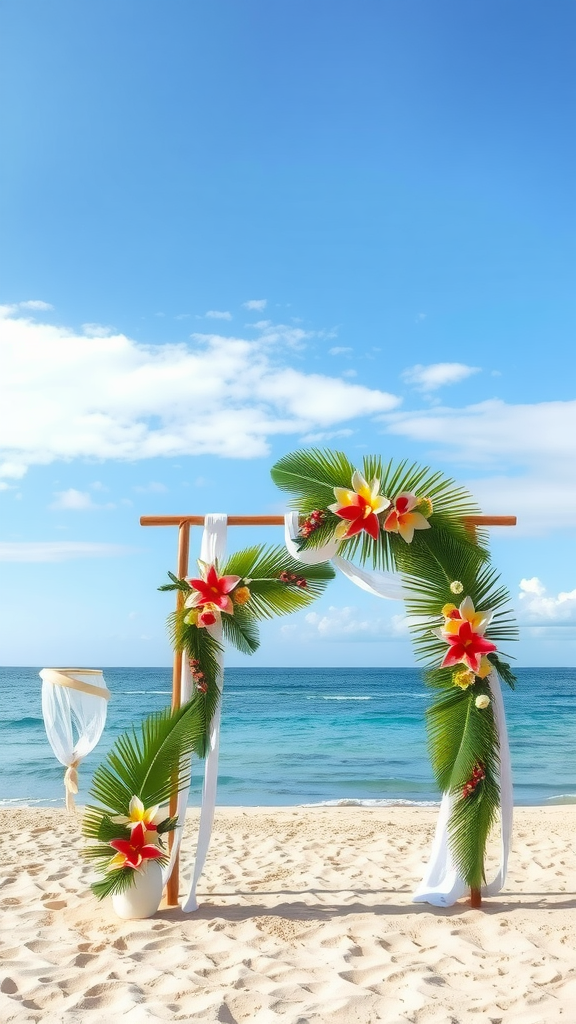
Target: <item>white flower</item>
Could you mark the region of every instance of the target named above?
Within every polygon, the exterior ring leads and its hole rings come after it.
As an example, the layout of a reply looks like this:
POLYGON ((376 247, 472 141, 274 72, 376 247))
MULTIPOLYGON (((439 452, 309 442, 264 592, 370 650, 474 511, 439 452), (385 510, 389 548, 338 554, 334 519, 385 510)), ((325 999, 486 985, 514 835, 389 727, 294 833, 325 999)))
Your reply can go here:
POLYGON ((475 702, 475 706, 480 709, 484 709, 488 707, 490 703, 490 699, 488 695, 482 694, 476 698, 475 702))
POLYGON ((455 579, 450 585, 450 591, 454 594, 459 594, 463 592, 463 585, 461 581, 455 579))

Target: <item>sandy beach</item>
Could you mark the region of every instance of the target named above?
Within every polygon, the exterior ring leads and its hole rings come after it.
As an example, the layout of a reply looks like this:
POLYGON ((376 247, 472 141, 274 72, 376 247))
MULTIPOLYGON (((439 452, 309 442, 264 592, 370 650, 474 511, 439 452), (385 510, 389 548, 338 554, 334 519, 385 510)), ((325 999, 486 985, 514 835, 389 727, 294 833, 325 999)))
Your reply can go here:
MULTIPOLYGON (((185 916, 178 908, 160 909, 155 918, 124 922, 115 917, 110 902, 98 903, 89 891, 90 869, 80 858, 79 821, 58 810, 23 808, 1 812, 0 906, 1 910, 0 1021, 95 1022, 185 1021, 309 1024, 397 1024, 462 1024, 471 1020, 495 1024, 547 1024, 574 1021, 576 1000, 574 897, 576 807, 521 808, 516 811, 513 851, 506 889, 478 911, 461 902, 446 911, 411 903, 411 891, 419 880, 433 833, 436 811, 423 808, 217 808, 212 846, 199 890, 201 906, 197 913, 185 916)), ((182 889, 189 874, 193 841, 184 839, 182 889)), ((191 812, 188 830, 193 828, 197 812, 191 812)))

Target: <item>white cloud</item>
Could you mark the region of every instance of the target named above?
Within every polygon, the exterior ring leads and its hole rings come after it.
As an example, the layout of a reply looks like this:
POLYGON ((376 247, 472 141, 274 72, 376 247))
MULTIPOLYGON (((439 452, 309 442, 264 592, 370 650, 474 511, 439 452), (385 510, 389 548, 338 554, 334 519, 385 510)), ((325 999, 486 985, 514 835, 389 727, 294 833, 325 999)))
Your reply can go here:
POLYGON ((246 310, 263 311, 266 307, 267 303, 267 299, 252 299, 242 304, 243 308, 248 309, 246 310))
POLYGON ((38 563, 45 562, 59 562, 78 559, 95 558, 120 557, 134 553, 136 549, 122 545, 105 543, 72 541, 52 542, 0 542, 0 562, 38 563))
POLYGON ((269 453, 269 439, 276 435, 300 435, 318 429, 337 428, 356 418, 385 413, 399 406, 399 399, 391 394, 320 374, 311 374, 286 366, 286 350, 301 347, 309 334, 297 328, 267 324, 257 340, 195 334, 193 344, 144 345, 121 334, 107 337, 89 337, 55 326, 9 315, 3 320, 0 350, 0 460, 0 476, 20 479, 28 466, 78 458, 126 460, 205 454, 236 458, 256 458, 269 453))
POLYGON ((113 334, 115 330, 111 327, 97 323, 83 323, 82 327, 84 334, 89 337, 107 337, 113 334))
POLYGON ((27 300, 17 303, 4 305, 0 305, 0 316, 6 316, 16 314, 20 311, 50 311, 55 308, 49 303, 39 300, 27 300))
POLYGON ((328 350, 329 354, 335 356, 343 354, 347 354, 353 352, 353 348, 344 346, 335 346, 328 350))
POLYGON ((28 300, 18 304, 19 308, 34 311, 49 311, 54 309, 53 305, 41 300, 28 300))
POLYGON ((162 482, 152 481, 145 485, 135 486, 133 490, 139 493, 165 493, 169 490, 162 482))
POLYGON ((230 321, 232 320, 232 315, 229 311, 224 311, 210 310, 205 313, 206 318, 230 321))
POLYGON ((404 614, 396 614, 387 619, 366 617, 365 613, 352 606, 337 607, 331 605, 325 613, 311 612, 304 616, 304 630, 293 623, 281 627, 281 634, 289 639, 297 635, 300 640, 307 642, 318 640, 347 642, 362 641, 405 640, 408 636, 408 620, 404 614))
POLYGON ((480 371, 480 367, 473 367, 458 363, 439 363, 427 365, 418 364, 405 370, 401 375, 402 379, 407 383, 413 385, 418 391, 429 392, 445 386, 457 383, 480 371))
POLYGON ((340 430, 309 433, 301 438, 302 442, 307 444, 312 443, 312 444, 322 442, 336 438, 348 437, 352 435, 353 430, 346 428, 340 430))
POLYGON ((546 588, 538 577, 520 580, 520 591, 518 596, 522 613, 527 617, 528 621, 537 620, 546 625, 557 624, 576 624, 576 589, 569 592, 560 592, 557 596, 548 595, 546 588))
POLYGON ((114 504, 110 503, 103 505, 95 504, 89 492, 83 492, 73 488, 70 488, 64 491, 55 492, 55 500, 49 507, 54 510, 69 510, 80 511, 93 510, 103 508, 115 508, 114 504))
POLYGON ((535 403, 531 405, 509 405, 499 399, 490 400, 460 409, 440 407, 418 412, 394 412, 384 417, 388 432, 428 445, 430 459, 449 460, 469 468, 473 466, 482 471, 482 477, 466 481, 486 514, 518 514, 518 528, 506 532, 515 535, 539 533, 576 525, 576 466, 574 460, 573 438, 576 434, 576 401, 535 403))
POLYGON ((357 376, 357 371, 353 369, 347 369, 342 372, 342 376, 348 378, 352 378, 357 376))

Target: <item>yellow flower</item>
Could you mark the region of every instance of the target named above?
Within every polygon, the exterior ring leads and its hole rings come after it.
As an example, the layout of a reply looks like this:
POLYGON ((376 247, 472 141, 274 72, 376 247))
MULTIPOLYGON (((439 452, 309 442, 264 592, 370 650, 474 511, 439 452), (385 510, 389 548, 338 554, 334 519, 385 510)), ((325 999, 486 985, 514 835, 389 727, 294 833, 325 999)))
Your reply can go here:
POLYGON ((479 678, 483 679, 487 677, 493 669, 493 666, 487 657, 483 656, 480 662, 480 667, 476 674, 479 678))
POLYGON ((244 586, 245 587, 239 587, 232 591, 231 597, 233 602, 238 605, 243 605, 247 603, 250 599, 251 595, 249 588, 244 586))
POLYGON ((458 613, 456 617, 460 618, 459 611, 458 607, 454 604, 448 603, 442 607, 441 613, 445 619, 451 618, 455 617, 454 613, 458 613))
POLYGON ((490 699, 488 695, 484 694, 480 694, 475 701, 475 706, 479 709, 484 709, 488 707, 490 703, 490 699))
POLYGON ((458 609, 452 610, 454 606, 444 606, 452 608, 450 613, 445 616, 446 620, 443 629, 444 634, 458 634, 462 623, 468 622, 473 633, 483 636, 486 628, 489 624, 493 616, 493 610, 480 611, 476 611, 471 599, 468 595, 461 603, 458 609))
POLYGON ((463 585, 461 581, 455 579, 450 585, 450 591, 455 594, 460 594, 463 590, 463 585))
POLYGON ((453 674, 453 684, 459 688, 466 689, 474 684, 475 680, 475 674, 469 670, 462 670, 453 674))

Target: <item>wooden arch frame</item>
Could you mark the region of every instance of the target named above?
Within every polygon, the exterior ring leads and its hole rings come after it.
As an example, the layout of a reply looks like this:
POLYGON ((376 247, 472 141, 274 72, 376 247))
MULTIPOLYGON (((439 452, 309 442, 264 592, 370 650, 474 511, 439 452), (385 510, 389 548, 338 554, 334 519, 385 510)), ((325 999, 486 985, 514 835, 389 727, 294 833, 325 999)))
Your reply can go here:
MULTIPOLYGON (((177 573, 178 578, 187 577, 189 564, 190 530, 191 526, 203 526, 205 521, 204 515, 149 515, 140 517, 140 526, 178 526, 177 573)), ((472 515, 463 517, 466 529, 475 536, 477 527, 500 526, 515 526, 517 522, 516 516, 498 516, 472 515)), ((229 515, 227 521, 228 526, 284 526, 284 517, 277 515, 229 515)), ((180 705, 180 688, 183 652, 175 652, 173 666, 172 693, 172 708, 177 709, 180 705)), ((166 886, 167 902, 169 906, 177 905, 179 893, 179 857, 177 857, 166 886)), ((170 815, 176 814, 177 790, 175 786, 170 803, 170 815)), ((180 590, 177 594, 177 611, 183 606, 184 596, 180 590)), ((172 843, 174 834, 170 832, 170 842, 172 843)))

